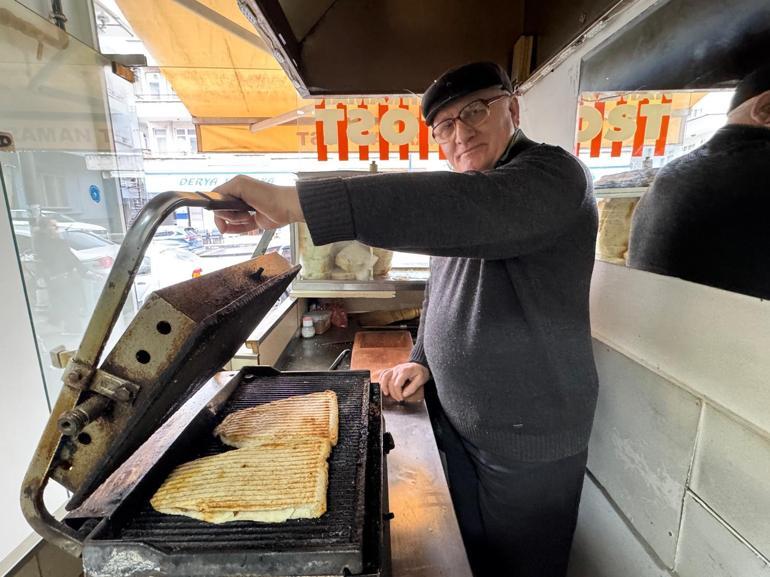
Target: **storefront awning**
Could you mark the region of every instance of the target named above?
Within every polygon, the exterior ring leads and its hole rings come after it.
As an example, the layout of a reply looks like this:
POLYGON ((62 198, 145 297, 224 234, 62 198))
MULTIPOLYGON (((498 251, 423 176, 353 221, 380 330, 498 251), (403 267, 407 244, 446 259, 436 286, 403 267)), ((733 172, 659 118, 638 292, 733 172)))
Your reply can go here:
POLYGON ((278 63, 232 0, 118 0, 119 7, 161 68, 162 72, 193 117, 199 131, 199 146, 203 152, 224 150, 222 140, 232 140, 229 149, 256 152, 296 152, 298 148, 297 130, 291 124, 292 113, 310 102, 303 102, 278 63), (288 124, 251 133, 248 126, 282 115, 289 119, 288 124))

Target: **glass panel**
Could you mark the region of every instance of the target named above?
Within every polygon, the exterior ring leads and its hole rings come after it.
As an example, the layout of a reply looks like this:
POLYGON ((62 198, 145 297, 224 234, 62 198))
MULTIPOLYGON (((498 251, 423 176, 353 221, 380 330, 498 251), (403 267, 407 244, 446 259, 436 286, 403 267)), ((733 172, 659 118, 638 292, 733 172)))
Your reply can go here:
MULTIPOLYGON (((90 3, 82 0, 61 0, 61 12, 65 20, 65 25, 67 33, 81 42, 91 47, 96 48, 90 3)), ((37 14, 42 20, 51 20, 53 12, 51 0, 14 0, 37 14)))
MULTIPOLYGON (((134 141, 140 132, 126 95, 133 95, 130 84, 109 72, 108 62, 94 50, 60 31, 56 26, 13 2, 2 2, 7 15, 0 23, 0 128, 5 136, 0 152, 0 166, 41 361, 49 397, 55 398, 59 391, 61 370, 52 366, 49 351, 60 345, 69 350, 76 349, 114 260, 125 231, 125 223, 140 207, 132 205, 131 191, 141 187, 141 149, 134 141)), ((115 334, 119 335, 136 310, 137 294, 133 290, 115 334)))
MULTIPOLYGON (((429 256, 420 254, 399 252, 365 245, 356 241, 344 241, 322 246, 314 246, 307 225, 297 224, 295 233, 298 261, 302 266, 298 279, 312 281, 322 280, 351 282, 376 280, 395 281, 425 281, 428 274, 429 256)), ((300 178, 304 179, 325 178, 337 176, 358 176, 371 173, 360 171, 330 170, 325 172, 301 173, 300 178)), ((446 167, 435 161, 424 161, 422 169, 434 170, 446 167)), ((394 171, 390 166, 397 165, 399 161, 383 161, 382 165, 388 167, 387 171, 394 171)), ((411 170, 413 161, 410 159, 408 167, 399 166, 395 171, 411 170)), ((330 160, 327 165, 339 167, 343 163, 330 160)))
POLYGON ((576 153, 589 169, 593 177, 600 222, 597 243, 596 258, 612 263, 627 264, 630 233, 633 214, 640 198, 649 187, 660 168, 706 139, 724 122, 725 98, 731 96, 729 92, 674 91, 665 93, 657 92, 624 93, 620 92, 583 93, 579 101, 576 153), (699 122, 705 108, 710 119, 708 123, 699 122))
POLYGON ((115 244, 85 232, 76 231, 66 230, 60 232, 59 235, 66 240, 71 249, 77 251, 97 248, 101 248, 115 244))

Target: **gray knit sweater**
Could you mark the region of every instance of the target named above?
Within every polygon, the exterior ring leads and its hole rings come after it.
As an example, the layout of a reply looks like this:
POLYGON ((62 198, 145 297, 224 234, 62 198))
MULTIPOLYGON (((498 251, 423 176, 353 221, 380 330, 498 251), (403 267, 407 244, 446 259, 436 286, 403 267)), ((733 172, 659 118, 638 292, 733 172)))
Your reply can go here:
POLYGON ((478 447, 512 459, 538 461, 558 459, 578 453, 587 447, 596 402, 597 380, 591 345, 588 303, 590 279, 593 266, 597 218, 590 178, 580 163, 563 149, 530 141, 519 131, 494 169, 481 172, 446 172, 389 174, 299 182, 300 203, 315 244, 354 239, 376 247, 430 254, 431 272, 421 323, 412 359, 429 367, 436 384, 439 398, 449 420, 464 438, 478 447))

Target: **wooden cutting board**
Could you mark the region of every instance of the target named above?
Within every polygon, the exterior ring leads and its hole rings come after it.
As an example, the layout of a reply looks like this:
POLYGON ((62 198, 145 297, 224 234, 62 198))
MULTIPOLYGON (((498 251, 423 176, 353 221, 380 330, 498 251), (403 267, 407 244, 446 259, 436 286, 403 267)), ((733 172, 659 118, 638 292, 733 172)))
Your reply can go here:
POLYGON ((405 330, 390 331, 360 331, 355 334, 351 357, 350 370, 369 370, 371 374, 371 381, 378 384, 381 371, 394 366, 408 361, 413 345, 410 332, 405 330))

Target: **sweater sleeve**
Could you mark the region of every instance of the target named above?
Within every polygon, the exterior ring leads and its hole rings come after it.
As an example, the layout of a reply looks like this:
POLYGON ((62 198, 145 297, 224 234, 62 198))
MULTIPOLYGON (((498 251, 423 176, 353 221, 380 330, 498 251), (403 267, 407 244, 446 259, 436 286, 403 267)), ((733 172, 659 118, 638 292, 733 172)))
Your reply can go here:
POLYGON ((313 241, 318 245, 343 240, 355 239, 372 246, 436 256, 453 256, 490 259, 507 258, 536 251, 554 242, 582 213, 586 203, 593 202, 589 181, 579 161, 558 147, 540 145, 519 155, 506 165, 489 171, 408 173, 374 175, 301 182, 297 184, 301 204, 313 241))
POLYGON ((409 361, 421 364, 430 370, 423 344, 424 340, 423 336, 424 334, 425 320, 428 310, 430 283, 428 279, 425 289, 421 315, 416 340, 410 355, 409 361))

